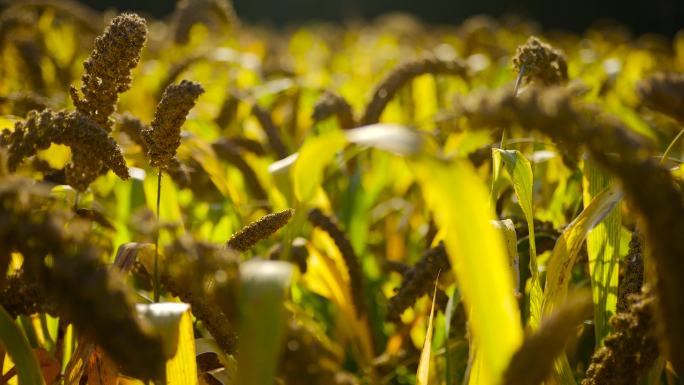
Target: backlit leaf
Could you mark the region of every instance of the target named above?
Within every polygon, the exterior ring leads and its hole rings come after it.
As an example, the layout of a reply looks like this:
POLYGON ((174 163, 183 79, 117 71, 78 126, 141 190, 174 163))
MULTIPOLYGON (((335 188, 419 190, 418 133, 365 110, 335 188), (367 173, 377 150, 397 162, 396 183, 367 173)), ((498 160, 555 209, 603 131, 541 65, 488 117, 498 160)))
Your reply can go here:
POLYGON ((511 357, 522 341, 519 310, 514 295, 514 287, 502 234, 491 225, 490 221, 495 216, 489 203, 487 189, 470 164, 460 160, 448 163, 425 157, 410 162, 414 172, 422 189, 427 205, 433 213, 435 221, 439 228, 445 231, 445 243, 460 290, 469 315, 469 322, 482 367, 480 379, 483 383, 494 383, 500 378, 511 357))

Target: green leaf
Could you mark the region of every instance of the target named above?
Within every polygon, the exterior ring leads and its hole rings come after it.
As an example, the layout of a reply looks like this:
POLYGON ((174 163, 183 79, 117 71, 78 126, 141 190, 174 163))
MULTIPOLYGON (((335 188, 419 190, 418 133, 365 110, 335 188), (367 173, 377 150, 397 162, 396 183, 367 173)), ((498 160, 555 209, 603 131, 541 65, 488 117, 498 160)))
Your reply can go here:
POLYGON ((493 155, 495 164, 503 162, 504 166, 512 181, 515 193, 522 211, 525 217, 529 233, 529 267, 531 274, 530 283, 531 287, 530 296, 530 323, 534 329, 538 326, 541 316, 541 309, 542 293, 538 270, 534 226, 533 189, 533 174, 531 165, 527 158, 520 152, 516 150, 509 150, 493 149, 493 155))
POLYGON ((492 221, 493 226, 500 231, 503 236, 504 241, 508 258, 509 267, 515 284, 515 291, 518 292, 520 282, 519 261, 519 257, 517 249, 517 236, 513 222, 509 219, 497 220, 492 221))
POLYGON ((322 135, 308 139, 300 149, 292 170, 292 176, 296 198, 302 202, 307 202, 312 200, 323 179, 323 172, 326 166, 330 164, 334 159, 337 152, 341 150, 347 144, 347 140, 344 134, 339 131, 331 131, 322 135))
POLYGON ((444 240, 460 290, 469 315, 469 320, 481 368, 478 378, 484 383, 494 383, 500 379, 511 357, 522 341, 522 331, 518 306, 514 296, 514 286, 502 233, 491 224, 494 214, 489 202, 487 189, 470 164, 463 160, 457 160, 447 163, 432 158, 424 157, 411 161, 411 166, 422 189, 428 208, 432 211, 437 225, 445 234, 444 240))
POLYGON ((21 331, 18 326, 2 306, 0 306, 0 341, 14 363, 17 370, 19 385, 40 385, 44 384, 41 370, 36 357, 33 352, 25 336, 21 331))
MULTIPOLYGON (((561 236, 557 241, 548 264, 546 282, 542 307, 542 315, 547 316, 554 312, 566 299, 572 268, 576 261, 578 253, 590 230, 603 220, 621 199, 623 194, 619 187, 613 185, 597 195, 575 220, 566 228, 561 236)), ((575 381, 566 355, 562 354, 554 363, 554 376, 560 385, 574 385, 575 381)))
POLYGON ((456 383, 465 376, 465 372, 468 360, 468 342, 465 334, 465 330, 459 331, 462 335, 456 336, 459 338, 450 338, 452 335, 451 325, 453 317, 455 313, 456 307, 461 301, 460 294, 457 288, 454 288, 453 293, 449 298, 445 314, 445 323, 444 321, 446 339, 445 346, 446 380, 446 385, 452 385, 456 383))
POLYGON ((238 377, 237 384, 246 385, 272 385, 285 335, 286 310, 284 304, 289 287, 293 266, 287 262, 252 259, 242 264, 240 268, 240 321, 239 326, 240 352, 238 358, 238 377))
POLYGON ((542 310, 544 315, 550 314, 561 304, 565 301, 572 268, 576 261, 578 253, 590 230, 605 218, 622 197, 623 193, 619 187, 613 186, 606 189, 595 197, 591 202, 573 222, 569 224, 557 241, 547 267, 547 273, 542 310))
MULTIPOLYGON (((601 346, 603 339, 611 332, 608 320, 616 311, 619 264, 620 235, 621 227, 621 215, 619 207, 614 207, 606 217, 593 229, 589 232, 587 240, 587 247, 593 299, 595 308, 594 313, 595 337, 596 347, 601 346)), ((611 178, 591 160, 587 160, 584 167, 583 198, 585 207, 589 205, 593 198, 608 186, 611 178)))
POLYGON ((434 311, 437 288, 436 282, 433 294, 431 310, 426 332, 424 345, 421 352, 416 379, 416 385, 428 385, 429 381, 429 371, 431 356, 433 327, 434 311))

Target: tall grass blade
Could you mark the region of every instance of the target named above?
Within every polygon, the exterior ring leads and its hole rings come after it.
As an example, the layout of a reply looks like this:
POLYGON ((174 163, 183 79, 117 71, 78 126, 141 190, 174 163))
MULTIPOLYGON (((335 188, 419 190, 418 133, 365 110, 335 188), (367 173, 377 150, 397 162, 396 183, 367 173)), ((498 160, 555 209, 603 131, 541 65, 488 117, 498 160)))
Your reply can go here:
POLYGON ((198 376, 196 360, 195 345, 192 316, 191 310, 188 309, 182 313, 178 327, 178 336, 177 349, 175 355, 167 361, 166 367, 167 385, 198 385, 198 376))
MULTIPOLYGON (((606 217, 589 232, 587 239, 587 247, 594 307, 595 343, 597 348, 601 346, 603 339, 612 331, 608 321, 616 311, 619 262, 621 215, 619 207, 614 207, 606 217)), ((584 162, 583 199, 585 207, 589 205, 592 199, 608 186, 611 178, 590 159, 584 162)))
POLYGON ((481 383, 495 383, 500 379, 510 359, 522 341, 522 331, 518 306, 514 296, 514 287, 503 237, 490 222, 494 217, 488 198, 487 189, 470 164, 462 160, 445 163, 432 158, 424 157, 409 161, 420 185, 427 205, 433 213, 436 224, 445 234, 445 243, 467 311, 476 349, 481 360, 481 372, 479 378, 481 383))
MULTIPOLYGON (((549 261, 542 305, 542 315, 545 317, 553 313, 566 300, 572 267, 576 262, 579 251, 589 232, 593 228, 607 216, 624 195, 618 186, 611 186, 596 196, 582 212, 565 230, 557 241, 549 261)), ((561 385, 575 385, 575 380, 566 355, 562 354, 554 363, 554 378, 561 385)))
POLYGON ((426 332, 424 345, 421 352, 416 379, 416 385, 429 385, 429 370, 431 358, 432 343, 433 325, 435 303, 437 288, 436 282, 432 298, 431 310, 426 332))
POLYGON ((304 202, 308 202, 312 200, 323 179, 323 172, 326 166, 332 162, 337 152, 347 144, 347 140, 343 133, 339 131, 332 131, 322 135, 308 139, 300 149, 292 170, 292 176, 295 195, 298 200, 304 202))
POLYGON ((39 363, 26 338, 17 325, 4 308, 0 305, 0 342, 15 365, 17 372, 19 385, 41 385, 45 384, 40 367, 39 363))
POLYGON ((623 196, 622 190, 616 186, 612 186, 597 195, 575 220, 566 228, 556 243, 549 261, 542 309, 545 316, 552 313, 566 299, 571 270, 575 263, 582 244, 591 230, 608 215, 623 196))
POLYGON ((538 270, 534 226, 533 189, 533 174, 531 165, 528 159, 520 152, 516 150, 509 150, 493 149, 494 162, 502 162, 512 181, 515 193, 522 211, 525 217, 529 233, 529 267, 531 275, 530 280, 530 323, 533 328, 538 327, 541 316, 541 311, 542 293, 538 270))

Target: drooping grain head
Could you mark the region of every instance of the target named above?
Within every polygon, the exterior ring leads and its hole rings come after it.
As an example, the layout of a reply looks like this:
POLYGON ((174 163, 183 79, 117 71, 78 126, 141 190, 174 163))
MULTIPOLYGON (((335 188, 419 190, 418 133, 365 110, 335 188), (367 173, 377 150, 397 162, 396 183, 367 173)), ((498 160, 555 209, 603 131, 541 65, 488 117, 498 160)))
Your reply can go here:
POLYGON ((79 111, 87 115, 107 131, 111 131, 113 123, 109 119, 112 113, 115 112, 119 94, 128 90, 132 81, 131 72, 138 64, 141 52, 147 38, 147 28, 145 20, 134 14, 123 14, 114 18, 101 36, 97 37, 95 41, 95 46, 90 56, 84 63, 85 71, 82 76, 81 94, 72 86, 70 90, 72 100, 79 111))
POLYGON ((567 62, 564 53, 548 44, 543 42, 532 35, 524 45, 518 47, 513 62, 514 67, 519 73, 524 67, 524 78, 528 81, 538 81, 545 85, 554 85, 563 83, 568 80, 567 67, 567 62))
POLYGON ((251 223, 243 228, 232 236, 227 243, 228 248, 240 252, 244 252, 249 250, 261 240, 265 239, 287 224, 294 214, 294 209, 287 209, 282 211, 266 215, 256 221, 251 223))
POLYGON ((680 74, 664 74, 660 73, 652 76, 637 83, 637 92, 643 104, 649 108, 667 115, 675 119, 684 125, 684 75, 680 74))
POLYGON ((173 84, 167 87, 158 105, 150 128, 142 132, 143 140, 147 143, 148 155, 152 166, 167 169, 170 165, 180 144, 180 130, 186 119, 187 114, 194 106, 197 99, 204 91, 199 83, 184 80, 177 84, 173 84))
POLYGON ((67 183, 79 191, 84 191, 94 179, 111 169, 122 179, 128 179, 128 170, 120 148, 105 130, 87 116, 77 111, 68 113, 64 111, 53 112, 47 109, 41 112, 31 111, 25 122, 17 122, 12 133, 3 134, 3 142, 7 142, 8 152, 8 166, 10 171, 14 171, 26 158, 35 155, 37 151, 46 149, 53 143, 68 145, 72 151, 72 159, 66 168, 67 183))
POLYGON ((189 41, 191 28, 196 24, 200 23, 208 26, 215 30, 224 25, 231 27, 237 24, 237 18, 232 3, 228 0, 179 0, 177 4, 176 8, 172 17, 172 24, 174 36, 174 41, 179 44, 184 44, 189 41))

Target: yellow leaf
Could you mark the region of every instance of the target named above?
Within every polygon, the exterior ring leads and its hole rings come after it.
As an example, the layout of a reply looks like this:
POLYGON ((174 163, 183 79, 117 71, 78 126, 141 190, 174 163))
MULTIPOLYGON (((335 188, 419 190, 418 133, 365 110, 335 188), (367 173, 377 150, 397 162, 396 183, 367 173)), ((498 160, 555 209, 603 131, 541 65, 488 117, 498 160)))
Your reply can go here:
POLYGON ((429 318, 425 340, 421 354, 417 372, 416 385, 428 385, 429 375, 429 369, 431 356, 434 312, 436 295, 437 286, 435 283, 435 288, 433 294, 430 316, 429 318))
POLYGON ((189 309, 182 314, 178 328, 178 340, 176 353, 166 364, 167 385, 197 385, 198 381, 195 348, 195 343, 191 310, 189 309))
POLYGON ((498 381, 512 356, 522 342, 522 333, 519 310, 514 295, 514 287, 502 234, 493 227, 490 221, 495 217, 489 202, 487 189, 471 165, 464 161, 441 162, 433 158, 424 157, 410 161, 413 171, 423 191, 427 206, 431 209, 438 227, 445 231, 445 243, 460 290, 468 310, 469 319, 482 367, 482 378, 498 381))
POLYGON ((343 133, 339 131, 332 131, 319 136, 311 138, 305 142, 298 153, 298 156, 292 169, 292 178, 294 186, 295 195, 298 200, 302 202, 307 202, 313 199, 317 189, 320 185, 323 178, 323 172, 326 166, 332 162, 337 152, 343 148, 347 143, 347 139, 343 133))

